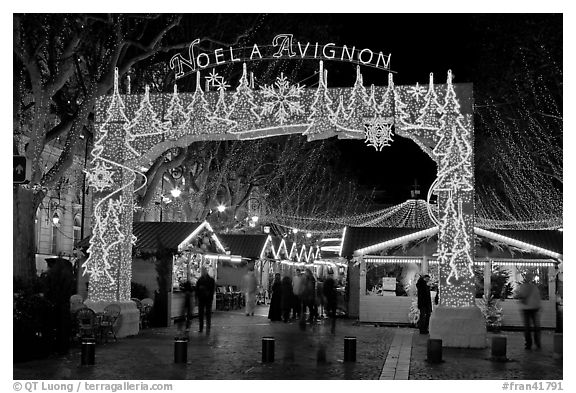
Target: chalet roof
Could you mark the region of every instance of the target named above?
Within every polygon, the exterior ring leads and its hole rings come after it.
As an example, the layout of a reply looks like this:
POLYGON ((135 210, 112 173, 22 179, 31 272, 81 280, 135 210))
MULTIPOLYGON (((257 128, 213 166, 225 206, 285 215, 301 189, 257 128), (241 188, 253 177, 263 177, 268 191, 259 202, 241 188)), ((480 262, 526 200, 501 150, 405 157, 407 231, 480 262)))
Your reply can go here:
MULTIPOLYGON (((562 232, 551 230, 486 230, 479 228, 475 228, 476 237, 483 241, 476 242, 475 257, 521 258, 530 259, 557 257, 563 254, 563 243, 562 232), (498 248, 498 243, 510 246, 505 248, 498 248), (527 250, 521 253, 519 249, 527 250)), ((380 249, 376 247, 365 254, 377 253, 387 248, 391 248, 408 242, 420 240, 419 244, 424 246, 414 250, 403 250, 404 255, 425 255, 432 258, 437 249, 437 232, 434 227, 424 231, 419 228, 390 228, 368 227, 347 227, 345 232, 342 253, 342 257, 351 257, 359 250, 389 242, 380 249), (417 237, 403 242, 401 238, 408 235, 414 235, 417 237)))
POLYGON ((156 250, 163 247, 172 250, 177 250, 179 245, 191 235, 196 229, 204 223, 201 222, 133 222, 133 233, 137 238, 135 248, 142 250, 156 250))
POLYGON ((232 255, 239 255, 244 258, 256 259, 260 258, 261 253, 268 239, 269 235, 265 234, 219 234, 218 236, 225 248, 229 250, 232 255))

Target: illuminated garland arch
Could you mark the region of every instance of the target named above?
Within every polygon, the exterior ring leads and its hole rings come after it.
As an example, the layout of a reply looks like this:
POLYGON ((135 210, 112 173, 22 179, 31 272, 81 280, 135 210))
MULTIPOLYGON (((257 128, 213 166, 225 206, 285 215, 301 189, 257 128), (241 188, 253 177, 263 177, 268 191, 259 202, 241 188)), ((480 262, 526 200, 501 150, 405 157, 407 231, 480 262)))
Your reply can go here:
POLYGON ((103 233, 104 229, 111 226, 124 234, 109 245, 103 236, 92 236, 91 255, 84 265, 85 272, 91 273, 89 299, 96 301, 128 301, 131 275, 132 222, 134 205, 134 186, 136 178, 144 175, 138 168, 145 166, 170 148, 187 146, 194 141, 245 140, 292 134, 303 134, 310 141, 336 136, 340 139, 366 139, 366 143, 379 150, 393 142, 394 134, 414 140, 438 165, 438 176, 430 191, 429 197, 436 194, 438 202, 438 216, 431 217, 439 226, 439 245, 437 257, 440 264, 441 306, 460 308, 474 306, 474 277, 472 273, 473 251, 474 206, 472 92, 471 84, 453 85, 451 70, 445 84, 435 85, 431 73, 428 86, 394 86, 392 74, 388 74, 386 86, 365 88, 359 66, 353 88, 328 88, 328 74, 320 60, 317 87, 310 89, 292 85, 281 75, 274 85, 251 86, 246 63, 236 91, 226 91, 229 85, 214 72, 204 78, 219 91, 203 91, 202 72, 196 72, 196 90, 192 93, 171 93, 150 95, 148 88, 143 95, 120 95, 116 73, 113 94, 99 100, 96 107, 96 136, 88 179, 94 191, 93 234, 103 233), (106 276, 107 281, 97 281, 106 276))

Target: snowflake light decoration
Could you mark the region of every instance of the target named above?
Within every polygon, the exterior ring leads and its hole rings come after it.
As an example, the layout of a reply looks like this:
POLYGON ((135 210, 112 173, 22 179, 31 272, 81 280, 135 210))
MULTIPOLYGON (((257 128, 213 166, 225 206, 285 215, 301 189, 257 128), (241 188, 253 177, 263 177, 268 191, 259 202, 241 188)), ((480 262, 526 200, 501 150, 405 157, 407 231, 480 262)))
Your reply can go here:
POLYGON ((392 138, 393 134, 392 129, 393 123, 390 119, 379 117, 372 119, 371 118, 366 126, 365 124, 365 135, 366 139, 365 142, 369 146, 373 146, 377 151, 381 151, 384 146, 390 146, 390 142, 394 140, 392 138))
POLYGON ((273 115, 274 119, 278 121, 282 124, 288 120, 290 116, 304 113, 303 105, 300 102, 300 98, 304 90, 304 86, 296 85, 297 86, 291 85, 282 72, 280 76, 276 78, 276 82, 272 85, 268 86, 268 85, 261 86, 264 100, 265 98, 261 115, 273 115))
POLYGON ((96 191, 102 191, 107 188, 111 187, 114 183, 112 178, 113 172, 111 171, 112 167, 107 165, 103 162, 97 162, 91 171, 87 172, 87 177, 89 185, 95 188, 96 191))
POLYGON ((423 96, 426 92, 426 88, 422 86, 421 87, 417 81, 416 84, 408 89, 409 94, 413 96, 415 98, 416 102, 419 102, 420 97, 423 96))

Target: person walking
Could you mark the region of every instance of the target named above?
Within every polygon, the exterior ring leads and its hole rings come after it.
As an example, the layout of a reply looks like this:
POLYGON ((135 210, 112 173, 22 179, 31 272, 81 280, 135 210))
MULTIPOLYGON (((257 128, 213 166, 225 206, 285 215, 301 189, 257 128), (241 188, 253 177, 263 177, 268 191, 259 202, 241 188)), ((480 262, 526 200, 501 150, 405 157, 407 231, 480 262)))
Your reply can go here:
POLYGON ((215 281, 208 273, 207 267, 202 267, 201 271, 201 275, 196 284, 196 294, 198 301, 199 331, 202 332, 204 324, 204 315, 206 318, 206 333, 209 334, 211 326, 211 319, 212 305, 215 288, 215 281))
POLYGON ((282 319, 286 324, 289 319, 291 310, 293 307, 293 293, 292 280, 289 275, 285 275, 282 279, 281 284, 281 301, 282 319))
POLYGON ((184 303, 182 313, 184 317, 185 325, 185 332, 188 333, 190 329, 190 327, 193 315, 193 297, 194 289, 192 284, 190 280, 185 280, 180 286, 180 287, 184 294, 184 303))
POLYGON ((430 277, 427 273, 419 278, 416 285, 417 289, 418 303, 418 307, 420 312, 419 325, 420 334, 427 334, 430 332, 428 330, 430 317, 432 310, 432 304, 431 297, 430 288, 428 284, 430 280, 430 277))
POLYGON ((269 309, 268 318, 272 321, 280 321, 282 317, 281 300, 282 294, 282 290, 281 277, 280 273, 276 273, 272 286, 272 292, 271 301, 269 309))
POLYGON ((302 300, 301 296, 302 294, 304 277, 303 277, 300 269, 296 269, 296 273, 294 277, 292 282, 293 296, 293 318, 296 319, 300 318, 302 311, 302 300))
POLYGON ((306 268, 305 272, 303 289, 302 294, 302 299, 304 306, 302 310, 301 320, 304 320, 305 316, 305 309, 307 308, 309 313, 308 318, 308 323, 313 323, 316 319, 317 315, 316 310, 316 280, 311 270, 306 268))
POLYGON ((531 330, 534 332, 534 342, 538 350, 541 349, 539 312, 541 307, 541 301, 540 292, 537 286, 533 281, 534 276, 530 273, 526 273, 524 282, 521 285, 518 291, 518 296, 520 300, 520 308, 522 312, 524 324, 525 349, 530 350, 533 344, 531 330))
POLYGON ((254 272, 254 268, 250 267, 248 271, 245 275, 243 279, 243 283, 245 296, 245 310, 246 316, 253 316, 256 303, 257 280, 254 272))
POLYGON ((323 284, 324 307, 326 314, 330 318, 331 322, 331 333, 335 335, 336 321, 337 299, 336 283, 333 277, 333 273, 330 272, 327 277, 323 284))

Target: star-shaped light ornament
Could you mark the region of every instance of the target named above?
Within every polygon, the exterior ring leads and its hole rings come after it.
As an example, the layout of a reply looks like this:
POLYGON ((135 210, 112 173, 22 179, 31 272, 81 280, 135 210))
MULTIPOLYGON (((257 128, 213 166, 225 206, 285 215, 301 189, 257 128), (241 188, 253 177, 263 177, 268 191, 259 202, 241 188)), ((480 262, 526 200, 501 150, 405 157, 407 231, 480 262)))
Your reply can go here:
POLYGON ((393 141, 392 137, 393 135, 392 128, 394 124, 392 119, 380 117, 375 117, 377 118, 370 119, 365 126, 365 135, 366 139, 365 142, 368 146, 372 146, 378 151, 382 151, 382 148, 386 146, 390 146, 390 142, 393 141))
POLYGON ((216 86, 218 91, 225 91, 229 88, 232 87, 228 84, 227 84, 223 77, 221 77, 215 82, 215 86, 216 86))
POLYGON ((205 77, 206 82, 212 87, 215 87, 218 82, 219 84, 220 79, 223 79, 223 77, 219 76, 219 74, 214 70, 208 75, 210 76, 205 77))
POLYGON ((102 162, 98 162, 91 171, 87 173, 87 177, 89 185, 95 188, 96 191, 102 191, 107 188, 111 187, 114 183, 112 176, 113 176, 112 167, 108 166, 102 162))
POLYGON ((424 96, 426 92, 426 88, 422 86, 421 87, 417 81, 416 84, 408 89, 409 94, 413 96, 415 98, 416 102, 419 102, 420 97, 424 96))

